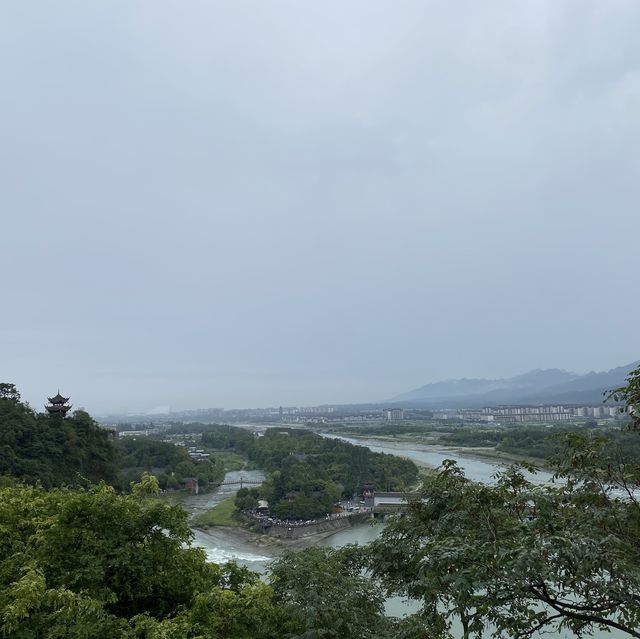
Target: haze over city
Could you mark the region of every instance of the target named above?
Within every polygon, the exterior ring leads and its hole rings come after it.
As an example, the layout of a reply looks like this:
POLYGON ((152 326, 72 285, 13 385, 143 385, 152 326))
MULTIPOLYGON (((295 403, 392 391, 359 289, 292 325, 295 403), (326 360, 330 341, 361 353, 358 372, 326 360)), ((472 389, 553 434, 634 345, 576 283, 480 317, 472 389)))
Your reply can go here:
POLYGON ((0 8, 0 68, 2 75, 0 174, 3 285, 0 321, 0 381, 15 383, 36 409, 59 388, 78 405, 97 412, 216 406, 239 407, 380 401, 434 381, 455 377, 508 377, 536 368, 605 370, 636 360, 640 349, 634 325, 640 311, 637 291, 640 172, 640 5, 635 2, 541 2, 532 3, 422 2, 132 2, 40 4, 6 2, 0 8))

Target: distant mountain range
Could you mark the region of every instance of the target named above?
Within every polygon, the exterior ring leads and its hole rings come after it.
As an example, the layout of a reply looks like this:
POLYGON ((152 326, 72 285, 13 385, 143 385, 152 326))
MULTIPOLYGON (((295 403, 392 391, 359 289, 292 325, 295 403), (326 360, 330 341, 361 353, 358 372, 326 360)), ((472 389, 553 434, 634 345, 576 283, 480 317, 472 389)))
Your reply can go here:
POLYGON ((390 403, 401 403, 408 407, 474 407, 504 404, 540 404, 567 403, 590 404, 603 402, 605 392, 623 385, 629 372, 640 365, 639 361, 604 372, 593 372, 582 374, 556 369, 537 369, 521 375, 504 379, 457 379, 428 384, 393 398, 390 403))

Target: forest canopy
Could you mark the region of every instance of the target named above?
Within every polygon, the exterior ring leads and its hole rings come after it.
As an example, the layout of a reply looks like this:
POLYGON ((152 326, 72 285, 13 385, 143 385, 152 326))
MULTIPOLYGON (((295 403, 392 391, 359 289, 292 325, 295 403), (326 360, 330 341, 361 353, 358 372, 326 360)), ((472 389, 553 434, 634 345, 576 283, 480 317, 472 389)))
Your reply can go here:
POLYGON ((20 401, 20 395, 14 385, 0 383, 0 474, 18 478, 30 483, 39 482, 46 487, 61 485, 75 486, 103 480, 112 483, 117 480, 117 450, 111 433, 99 427, 89 414, 80 410, 65 418, 58 414, 38 413, 20 401))
POLYGON ((195 476, 203 485, 220 483, 224 476, 224 466, 214 458, 194 462, 183 447, 146 437, 116 439, 113 431, 103 428, 85 411, 78 410, 65 417, 60 414, 38 413, 21 401, 20 395, 13 384, 0 384, 0 475, 19 479, 30 484, 39 483, 46 487, 65 486, 85 486, 103 481, 125 491, 147 471, 157 475, 161 488, 177 488, 184 477, 195 476))

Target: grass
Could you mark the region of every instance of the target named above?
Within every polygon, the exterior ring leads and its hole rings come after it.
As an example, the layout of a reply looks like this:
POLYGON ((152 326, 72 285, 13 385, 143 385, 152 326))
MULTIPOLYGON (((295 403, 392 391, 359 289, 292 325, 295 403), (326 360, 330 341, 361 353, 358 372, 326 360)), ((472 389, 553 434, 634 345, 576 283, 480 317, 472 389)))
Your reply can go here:
POLYGON ((234 497, 228 497, 206 512, 196 516, 193 520, 193 524, 197 526, 238 526, 239 522, 236 518, 236 510, 234 502, 234 497))
POLYGON ((171 505, 176 505, 180 504, 190 496, 193 494, 190 491, 185 489, 180 490, 168 490, 158 495, 158 499, 162 501, 167 502, 171 505))

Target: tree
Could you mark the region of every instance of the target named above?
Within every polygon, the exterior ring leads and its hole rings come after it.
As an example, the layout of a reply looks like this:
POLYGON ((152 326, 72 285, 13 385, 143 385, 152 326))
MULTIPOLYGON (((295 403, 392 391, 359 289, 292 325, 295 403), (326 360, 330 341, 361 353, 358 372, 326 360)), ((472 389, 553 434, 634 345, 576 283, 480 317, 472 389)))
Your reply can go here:
MULTIPOLYGON (((606 438, 582 433, 564 434, 562 451, 553 461, 556 482, 553 486, 535 485, 525 479, 522 469, 515 466, 499 474, 496 486, 481 485, 467 480, 454 462, 447 461, 436 476, 427 478, 420 498, 412 502, 407 516, 393 521, 369 550, 369 563, 375 577, 381 580, 389 593, 400 594, 419 600, 423 606, 414 619, 432 637, 450 637, 453 620, 459 620, 465 637, 491 632, 494 636, 526 637, 542 629, 568 629, 581 636, 595 629, 615 629, 640 638, 640 505, 640 463, 606 438)), ((616 391, 631 407, 638 406, 640 371, 633 371, 625 388, 616 391)))
POLYGON ((632 421, 632 426, 636 429, 640 429, 640 367, 632 371, 628 376, 626 385, 610 392, 608 398, 624 403, 632 421))
POLYGON ((19 402, 20 400, 20 394, 14 384, 6 383, 0 383, 0 399, 4 399, 12 401, 19 402))
POLYGON ((258 504, 259 490, 255 488, 248 489, 250 488, 243 487, 237 491, 234 500, 236 508, 241 511, 246 510, 253 510, 257 508, 258 504))
POLYGON ((207 562, 204 550, 190 546, 192 534, 187 525, 187 513, 182 509, 145 496, 157 491, 156 479, 147 475, 142 485, 135 486, 131 495, 119 495, 105 484, 84 489, 59 488, 47 491, 40 487, 17 485, 0 490, 0 636, 20 639, 66 637, 81 639, 187 639, 207 636, 212 639, 274 639, 292 622, 281 606, 274 604, 272 590, 253 573, 233 565, 219 566, 207 562))
POLYGON ((30 483, 41 482, 44 486, 67 485, 81 485, 102 480, 113 482, 116 476, 116 451, 110 432, 102 428, 84 411, 77 411, 71 416, 61 420, 60 415, 38 414, 20 400, 20 395, 12 384, 0 384, 0 475, 9 475, 30 483))
POLYGON ((281 637, 301 637, 305 639, 327 638, 346 639, 364 639, 376 637, 395 637, 392 631, 395 624, 384 615, 384 597, 382 591, 369 579, 361 574, 363 566, 359 552, 351 548, 336 550, 324 548, 311 548, 300 552, 288 551, 272 566, 270 580, 275 592, 275 600, 283 605, 298 625, 295 634, 282 633, 281 637))

